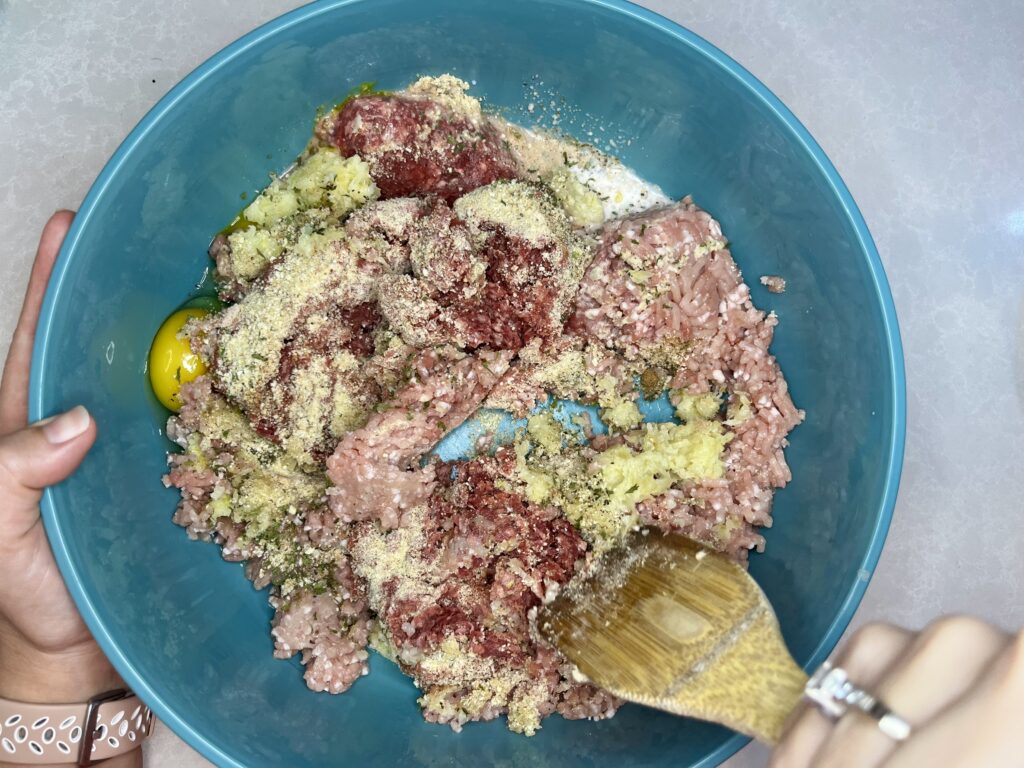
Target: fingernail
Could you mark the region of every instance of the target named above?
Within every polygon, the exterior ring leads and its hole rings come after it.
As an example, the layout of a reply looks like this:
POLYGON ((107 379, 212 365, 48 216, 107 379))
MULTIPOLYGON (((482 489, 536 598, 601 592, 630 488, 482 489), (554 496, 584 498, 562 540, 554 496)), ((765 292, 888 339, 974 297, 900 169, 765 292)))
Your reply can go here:
POLYGON ((90 416, 85 407, 79 405, 64 413, 38 422, 36 426, 41 426, 42 432, 51 444, 60 444, 65 443, 81 435, 88 429, 90 422, 90 416))

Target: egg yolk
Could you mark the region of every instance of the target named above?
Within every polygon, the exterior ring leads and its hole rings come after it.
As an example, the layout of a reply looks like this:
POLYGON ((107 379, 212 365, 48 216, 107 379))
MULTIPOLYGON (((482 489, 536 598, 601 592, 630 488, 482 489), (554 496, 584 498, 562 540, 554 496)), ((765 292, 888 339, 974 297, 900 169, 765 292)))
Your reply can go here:
POLYGON ((176 311, 167 318, 156 333, 149 353, 148 370, 151 386, 155 395, 164 406, 173 411, 180 411, 182 404, 179 395, 181 385, 195 379, 206 371, 204 363, 192 350, 187 339, 182 333, 184 326, 189 319, 207 316, 208 312, 200 308, 187 308, 176 311))

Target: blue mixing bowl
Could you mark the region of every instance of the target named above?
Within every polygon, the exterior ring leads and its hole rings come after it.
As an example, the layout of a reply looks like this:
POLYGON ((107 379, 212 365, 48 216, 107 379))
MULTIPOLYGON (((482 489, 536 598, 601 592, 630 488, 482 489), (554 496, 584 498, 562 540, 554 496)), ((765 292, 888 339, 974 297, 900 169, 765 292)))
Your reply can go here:
POLYGON ((534 739, 510 734, 502 721, 468 725, 461 735, 421 720, 412 683, 387 661, 373 657, 370 676, 341 697, 306 690, 298 663, 272 660, 266 595, 253 590, 238 565, 223 563, 215 546, 192 543, 170 520, 178 495, 158 482, 165 465, 164 413, 150 394, 145 374, 148 345, 161 320, 187 297, 201 277, 208 240, 238 211, 241 193, 259 189, 304 147, 315 112, 366 80, 397 88, 419 75, 450 72, 474 83, 489 104, 528 124, 527 104, 565 97, 561 125, 594 138, 675 197, 690 193, 722 223, 759 306, 777 311, 781 319, 773 349, 808 420, 793 433, 788 455, 795 480, 778 495, 766 553, 752 558, 751 568, 778 611, 785 638, 800 664, 814 666, 832 649, 862 596, 882 547, 895 500, 905 436, 904 372, 895 312, 879 257, 854 201, 823 152, 791 113, 757 80, 709 43, 658 16, 617 0, 377 0, 333 1, 305 7, 269 23, 220 52, 180 83, 146 116, 113 156, 88 195, 61 252, 44 304, 33 360, 30 409, 33 420, 79 402, 88 405, 100 426, 98 443, 74 478, 47 492, 42 509, 56 557, 85 620, 120 672, 162 720, 207 757, 223 766, 610 765, 712 766, 746 741, 724 729, 628 705, 609 722, 571 722, 551 717, 534 739), (757 282, 762 273, 786 276, 786 294, 770 295, 757 282))

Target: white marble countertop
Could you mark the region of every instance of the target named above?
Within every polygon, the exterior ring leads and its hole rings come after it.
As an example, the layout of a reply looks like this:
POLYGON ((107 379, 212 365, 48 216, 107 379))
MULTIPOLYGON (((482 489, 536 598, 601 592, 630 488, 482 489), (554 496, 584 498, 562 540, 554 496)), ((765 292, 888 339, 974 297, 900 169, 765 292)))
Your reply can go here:
MULTIPOLYGON (((829 154, 854 194, 877 241, 895 296, 906 353, 910 413, 906 460, 895 520, 879 565, 853 626, 878 618, 917 627, 941 612, 974 612, 1010 628, 1024 624, 1024 572, 1021 492, 1024 425, 1024 127, 1024 59, 1020 54, 1024 5, 1016 0, 862 0, 858 3, 802 0, 644 0, 643 4, 705 36, 752 71, 796 113, 829 154)), ((287 0, 65 0, 59 3, 0 0, 0 244, 0 354, 6 351, 41 226, 54 208, 75 208, 117 144, 161 95, 191 69, 239 35, 300 3, 287 0)), ((164 728, 146 747, 151 768, 194 768, 207 764, 164 728)), ((750 746, 727 764, 733 768, 764 765, 767 752, 750 746)))

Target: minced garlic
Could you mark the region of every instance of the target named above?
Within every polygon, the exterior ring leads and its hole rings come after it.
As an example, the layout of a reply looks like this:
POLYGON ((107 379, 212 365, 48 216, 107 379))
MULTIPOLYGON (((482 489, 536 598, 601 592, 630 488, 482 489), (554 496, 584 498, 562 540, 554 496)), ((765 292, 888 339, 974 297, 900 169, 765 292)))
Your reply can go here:
POLYGON ((697 395, 693 395, 681 390, 672 392, 672 398, 674 402, 677 415, 682 421, 688 422, 711 419, 717 415, 721 406, 720 398, 713 392, 697 395))
POLYGON ((601 418, 612 431, 620 432, 634 428, 644 419, 635 401, 621 399, 610 407, 601 409, 601 418))
POLYGON ((726 241, 721 238, 711 237, 696 246, 693 250, 692 257, 698 258, 717 251, 724 249, 727 245, 726 241))
POLYGON ((374 622, 371 627, 368 644, 382 656, 390 661, 398 664, 397 651, 390 637, 380 622, 374 622))
MULTIPOLYGON (((586 447, 562 447, 562 440, 555 441, 550 429, 559 426, 552 416, 543 421, 538 414, 530 419, 534 426, 515 443, 516 477, 531 503, 557 505, 598 552, 619 542, 636 524, 636 506, 641 502, 659 495, 680 483, 721 477, 724 471, 722 453, 732 436, 717 419, 700 417, 701 405, 695 405, 688 413, 690 419, 684 424, 665 423, 647 424, 625 434, 625 442, 597 453, 586 447)), ((705 401, 703 411, 708 412, 705 401)))
POLYGON ((346 158, 334 147, 321 147, 292 170, 286 177, 275 179, 243 212, 244 220, 265 228, 303 209, 329 207, 336 217, 341 217, 371 200, 376 200, 380 192, 370 176, 369 167, 358 155, 346 158))
POLYGON ((752 418, 754 414, 748 395, 743 392, 735 392, 727 407, 725 425, 732 427, 739 426, 752 418))
POLYGON ((639 502, 665 492, 676 483, 707 478, 715 479, 722 476, 724 469, 721 457, 725 446, 731 437, 717 420, 694 420, 684 424, 646 424, 639 432, 639 442, 636 448, 625 445, 617 445, 597 455, 593 463, 600 474, 602 486, 608 491, 612 505, 620 505, 625 509, 631 509, 639 502))
POLYGON ((523 486, 524 495, 532 504, 547 504, 556 498, 558 491, 553 463, 548 456, 546 461, 539 461, 536 454, 528 459, 531 446, 529 440, 521 438, 515 442, 514 447, 517 461, 516 468, 517 479, 523 486))
POLYGON ((622 432, 633 428, 640 424, 643 418, 635 401, 635 392, 630 396, 621 395, 618 391, 618 383, 614 377, 608 375, 596 379, 597 400, 601 408, 600 414, 610 431, 617 432, 622 432))
POLYGON ((550 410, 544 410, 530 417, 527 423, 527 431, 532 439, 548 453, 555 456, 562 451, 564 432, 562 427, 552 415, 550 410))
POLYGON ((567 212, 577 226, 589 229, 599 227, 604 221, 604 213, 600 198, 565 168, 558 168, 546 180, 559 202, 567 212))
POLYGON ((358 156, 343 158, 335 147, 322 147, 306 158, 285 177, 276 179, 244 210, 228 235, 230 250, 230 271, 233 278, 243 282, 253 279, 294 244, 300 234, 338 223, 353 210, 379 197, 379 191, 369 174, 369 166, 358 156))
POLYGON ((643 285, 649 280, 653 273, 648 270, 629 270, 628 273, 631 281, 638 285, 643 285))
POLYGON ((508 705, 507 721, 509 730, 529 736, 533 736, 540 728, 541 716, 541 706, 547 708, 550 693, 544 681, 527 679, 521 682, 515 689, 508 705))

